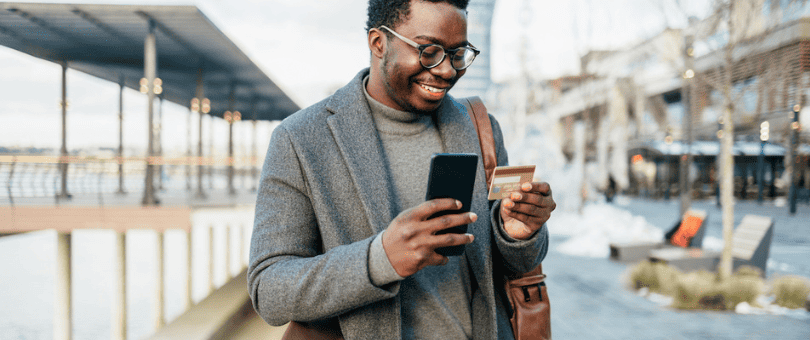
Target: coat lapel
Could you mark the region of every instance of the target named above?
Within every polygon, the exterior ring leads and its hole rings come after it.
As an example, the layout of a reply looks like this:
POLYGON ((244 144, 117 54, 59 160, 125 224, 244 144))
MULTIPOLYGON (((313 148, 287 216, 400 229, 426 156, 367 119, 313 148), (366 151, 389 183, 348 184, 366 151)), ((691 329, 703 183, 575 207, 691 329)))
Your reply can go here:
POLYGON ((330 100, 326 109, 333 113, 326 121, 332 133, 349 171, 350 179, 354 184, 366 214, 373 233, 378 233, 385 229, 393 218, 392 203, 394 198, 381 142, 373 122, 370 110, 362 88, 362 81, 368 71, 360 73, 351 83, 340 89, 330 100))
MULTIPOLYGON (((333 114, 327 118, 327 123, 340 152, 348 169, 350 178, 355 187, 371 228, 371 235, 379 233, 386 228, 394 216, 393 206, 394 194, 381 141, 373 121, 370 110, 362 87, 364 78, 368 73, 367 69, 362 71, 346 86, 340 89, 331 98, 326 108, 333 114)), ((386 339, 399 339, 401 332, 399 325, 401 318, 399 313, 400 309, 399 298, 387 300, 368 306, 356 315, 350 313, 339 317, 345 336, 355 335, 359 338, 386 339), (389 327, 373 327, 381 320, 388 320, 380 323, 389 327)))
MULTIPOLYGON (((478 135, 464 106, 455 100, 446 100, 440 108, 436 121, 444 144, 445 152, 452 153, 477 153, 479 158, 471 210, 479 215, 479 219, 468 228, 468 232, 475 234, 475 242, 467 246, 466 256, 482 294, 488 297, 485 301, 492 301, 494 292, 492 282, 491 242, 492 232, 490 211, 487 196, 488 191, 478 135)), ((483 320, 496 318, 494 308, 484 308, 478 312, 487 314, 483 320)), ((489 336, 495 333, 488 330, 489 336)))

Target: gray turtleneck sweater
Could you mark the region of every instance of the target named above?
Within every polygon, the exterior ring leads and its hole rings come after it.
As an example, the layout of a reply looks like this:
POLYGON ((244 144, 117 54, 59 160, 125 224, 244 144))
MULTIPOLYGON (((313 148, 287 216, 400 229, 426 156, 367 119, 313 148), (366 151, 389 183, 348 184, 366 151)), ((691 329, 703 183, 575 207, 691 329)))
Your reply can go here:
MULTIPOLYGON (((389 262, 382 245, 382 232, 372 242, 369 259, 369 269, 372 282, 379 286, 401 280, 400 293, 403 339, 472 339, 472 332, 470 274, 465 256, 451 256, 445 266, 429 266, 406 278, 399 276, 389 262)), ((389 170, 392 175, 393 189, 396 199, 394 204, 398 213, 424 202, 429 172, 430 157, 435 153, 443 152, 442 140, 431 116, 395 110, 373 99, 366 90, 365 94, 371 109, 373 119, 382 143, 389 170)))

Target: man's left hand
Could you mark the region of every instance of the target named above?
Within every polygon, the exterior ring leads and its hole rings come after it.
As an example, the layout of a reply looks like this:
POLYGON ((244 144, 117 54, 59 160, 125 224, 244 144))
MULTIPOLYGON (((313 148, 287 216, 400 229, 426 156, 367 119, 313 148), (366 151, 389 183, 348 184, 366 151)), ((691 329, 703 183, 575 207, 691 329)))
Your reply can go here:
POLYGON ((520 191, 511 193, 509 198, 503 199, 501 203, 501 215, 506 233, 513 238, 521 240, 530 238, 537 230, 539 230, 550 217, 551 212, 556 208, 556 204, 553 200, 550 185, 545 182, 528 182, 521 185, 520 191))

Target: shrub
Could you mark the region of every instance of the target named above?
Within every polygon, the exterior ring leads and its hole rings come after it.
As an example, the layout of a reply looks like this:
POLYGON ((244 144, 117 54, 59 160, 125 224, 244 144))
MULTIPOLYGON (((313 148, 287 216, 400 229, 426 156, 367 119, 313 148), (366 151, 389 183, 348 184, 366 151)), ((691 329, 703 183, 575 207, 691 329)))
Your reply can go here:
POLYGON ((774 303, 780 306, 793 309, 803 307, 807 298, 810 293, 810 283, 804 278, 796 276, 785 276, 773 279, 771 283, 771 292, 775 297, 774 303))
POLYGON ((684 274, 679 277, 675 280, 675 294, 673 294, 673 307, 681 309, 711 309, 720 310, 725 309, 725 303, 723 299, 723 295, 718 292, 716 281, 716 276, 712 273, 705 271, 697 271, 684 274))
POLYGON ((631 270, 629 278, 631 286, 635 289, 648 288, 650 292, 654 292, 671 296, 675 290, 674 282, 681 273, 677 269, 662 263, 653 263, 649 261, 642 261, 631 270))
POLYGON ((756 302, 757 297, 764 292, 764 281, 757 275, 748 275, 744 274, 735 274, 719 284, 719 290, 724 298, 727 309, 734 309, 740 302, 746 302, 753 306, 759 306, 756 302))
MULTIPOLYGON (((753 306, 757 306, 756 299, 764 290, 764 283, 757 268, 742 267, 731 277, 721 282, 716 274, 704 270, 687 273, 683 273, 668 265, 660 263, 641 262, 630 271, 630 283, 636 290, 645 287, 654 292, 673 297, 673 307, 683 309, 729 310, 735 308, 740 302, 746 302, 753 306)), ((797 292, 793 295, 801 295, 801 292, 797 292)), ((801 298, 802 305, 805 298, 801 298)))
POLYGON ((763 277, 761 270, 759 268, 751 266, 743 265, 742 267, 741 265, 733 275, 736 276, 757 277, 763 277))

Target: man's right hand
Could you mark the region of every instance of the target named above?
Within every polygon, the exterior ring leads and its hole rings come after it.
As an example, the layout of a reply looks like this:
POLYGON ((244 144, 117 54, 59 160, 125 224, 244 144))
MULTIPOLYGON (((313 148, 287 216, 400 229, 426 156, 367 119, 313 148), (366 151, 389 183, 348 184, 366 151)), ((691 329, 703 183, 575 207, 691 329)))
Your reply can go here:
POLYGON ((471 212, 467 213, 450 214, 430 219, 427 219, 436 213, 447 210, 457 210, 461 208, 461 202, 448 198, 429 200, 417 206, 402 212, 394 219, 383 234, 382 243, 386 254, 395 271, 402 277, 407 277, 430 265, 443 265, 448 262, 448 258, 435 252, 436 248, 469 244, 474 241, 474 236, 470 234, 459 234, 451 233, 436 235, 438 231, 475 222, 477 218, 476 214, 471 212))

